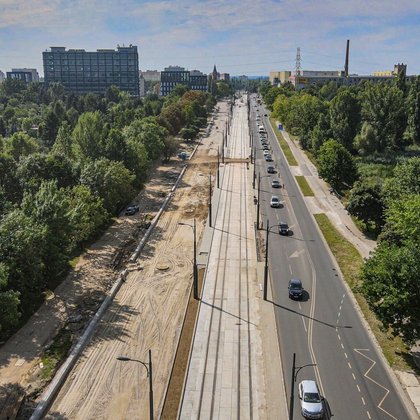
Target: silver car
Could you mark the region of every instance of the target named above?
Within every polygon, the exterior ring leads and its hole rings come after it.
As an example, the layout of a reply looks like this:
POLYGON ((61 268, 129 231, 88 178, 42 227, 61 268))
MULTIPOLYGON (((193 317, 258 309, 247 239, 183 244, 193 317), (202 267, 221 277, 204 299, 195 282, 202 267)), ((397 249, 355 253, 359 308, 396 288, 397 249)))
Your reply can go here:
POLYGON ((270 206, 274 208, 278 208, 282 205, 281 204, 279 197, 275 196, 272 196, 270 202, 270 206))
POLYGON ((323 418, 324 412, 322 399, 319 393, 316 382, 312 380, 305 380, 299 383, 299 397, 301 401, 301 406, 302 416, 309 419, 319 419, 323 418))

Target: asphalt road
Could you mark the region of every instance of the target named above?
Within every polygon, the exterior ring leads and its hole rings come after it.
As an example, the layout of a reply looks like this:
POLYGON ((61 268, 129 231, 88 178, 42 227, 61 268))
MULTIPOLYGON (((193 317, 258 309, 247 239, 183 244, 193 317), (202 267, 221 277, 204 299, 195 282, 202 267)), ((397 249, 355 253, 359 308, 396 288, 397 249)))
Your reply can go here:
POLYGON ((288 400, 291 392, 293 353, 296 353, 296 367, 306 366, 299 370, 294 387, 294 419, 301 418, 298 384, 302 379, 315 379, 324 398, 325 418, 344 419, 407 419, 411 418, 402 398, 380 357, 358 314, 334 265, 328 250, 306 206, 278 144, 262 106, 255 107, 252 99, 251 104, 251 128, 254 134, 254 143, 256 147, 256 174, 261 173, 260 215, 266 229, 266 219, 270 223, 269 246, 269 262, 271 285, 275 309, 278 334, 288 400), (265 162, 257 132, 255 115, 257 108, 265 126, 273 153, 274 163, 265 162), (294 301, 288 298, 287 284, 290 278, 300 278, 305 289, 302 301, 294 301), (276 225, 281 221, 287 221, 293 233, 287 237, 279 235, 276 225), (270 197, 277 194, 284 203, 281 209, 270 208, 270 197), (270 186, 273 178, 278 178, 285 188, 275 189, 270 186), (266 169, 269 164, 276 164, 277 173, 269 176, 266 169))

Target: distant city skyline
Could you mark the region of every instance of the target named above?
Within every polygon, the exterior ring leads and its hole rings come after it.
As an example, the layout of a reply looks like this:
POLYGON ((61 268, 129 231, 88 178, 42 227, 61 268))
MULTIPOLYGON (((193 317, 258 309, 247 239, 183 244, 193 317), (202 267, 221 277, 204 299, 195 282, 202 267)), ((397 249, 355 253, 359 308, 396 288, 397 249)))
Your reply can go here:
POLYGON ((52 46, 62 46, 93 51, 102 48, 114 48, 118 45, 137 45, 139 52, 139 66, 141 70, 156 69, 160 71, 170 65, 178 65, 190 70, 196 69, 210 74, 215 63, 219 72, 234 75, 267 76, 270 71, 293 70, 297 46, 301 48, 302 68, 310 70, 320 69, 331 70, 344 69, 345 41, 350 38, 350 73, 367 74, 380 70, 391 70, 396 63, 406 62, 409 74, 420 74, 420 4, 409 0, 392 1, 388 0, 329 0, 314 2, 303 0, 228 0, 159 0, 153 1, 123 0, 116 2, 109 0, 32 0, 0 0, 0 69, 4 72, 16 67, 36 68, 43 75, 42 52, 52 46))

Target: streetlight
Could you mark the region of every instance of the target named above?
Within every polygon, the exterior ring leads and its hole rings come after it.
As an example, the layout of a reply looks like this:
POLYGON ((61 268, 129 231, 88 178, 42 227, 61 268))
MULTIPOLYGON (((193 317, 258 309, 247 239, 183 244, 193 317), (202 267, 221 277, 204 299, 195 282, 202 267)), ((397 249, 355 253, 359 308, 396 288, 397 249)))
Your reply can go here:
POLYGON ((209 214, 209 227, 212 227, 212 192, 211 177, 211 173, 210 171, 209 178, 209 202, 208 206, 209 214))
POLYGON ((126 356, 121 356, 117 357, 117 360, 122 361, 131 361, 136 362, 141 364, 145 367, 147 371, 147 375, 149 379, 149 408, 150 420, 154 420, 154 416, 153 391, 153 385, 152 368, 151 349, 149 349, 149 362, 147 363, 136 359, 132 359, 126 356))
POLYGON ((179 225, 188 226, 192 228, 193 230, 193 239, 194 243, 193 252, 193 295, 195 300, 199 300, 198 293, 198 275, 197 260, 196 256, 197 252, 196 239, 196 220, 194 217, 194 221, 193 225, 191 225, 187 223, 182 222, 178 222, 179 225))
POLYGON ((209 150, 213 150, 217 151, 217 188, 220 188, 219 183, 219 168, 220 160, 219 162, 220 147, 218 147, 218 149, 213 148, 209 148, 209 150))
POLYGON ((299 371, 305 367, 316 366, 316 364, 308 364, 298 367, 295 366, 296 360, 296 353, 293 353, 292 375, 291 390, 290 402, 289 411, 289 420, 293 420, 294 400, 294 383, 296 382, 299 371))
POLYGON ((257 230, 261 229, 260 228, 260 208, 260 187, 261 177, 259 172, 258 177, 258 186, 257 203, 257 230))
POLYGON ((266 239, 265 256, 264 277, 263 299, 262 300, 267 301, 268 278, 268 253, 269 241, 268 243, 270 229, 274 227, 278 227, 278 225, 269 226, 269 221, 267 218, 266 231, 266 239))

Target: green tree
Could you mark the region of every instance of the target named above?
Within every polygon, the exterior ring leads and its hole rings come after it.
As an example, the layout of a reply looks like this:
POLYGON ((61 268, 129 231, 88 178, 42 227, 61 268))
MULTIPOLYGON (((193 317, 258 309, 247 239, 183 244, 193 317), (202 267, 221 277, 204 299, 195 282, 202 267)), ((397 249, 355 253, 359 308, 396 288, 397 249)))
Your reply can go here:
POLYGON ((16 162, 21 158, 19 157, 27 156, 39 150, 39 146, 37 142, 27 134, 22 132, 17 132, 19 133, 14 133, 11 137, 6 139, 5 143, 4 148, 5 153, 11 156, 16 162))
POLYGON ((364 222, 368 228, 370 228, 377 233, 379 233, 384 223, 384 204, 382 194, 382 185, 379 181, 371 179, 370 180, 364 179, 355 182, 351 190, 347 208, 348 212, 364 222))
POLYGON ((420 247, 418 242, 408 241, 402 246, 397 246, 381 240, 372 258, 368 259, 362 268, 361 277, 363 281, 362 289, 368 302, 380 318, 386 327, 392 327, 394 335, 401 335, 405 340, 412 342, 419 338, 420 312, 417 307, 420 299, 420 247))
POLYGON ((135 176, 120 162, 110 161, 107 159, 103 158, 98 160, 87 162, 82 170, 80 181, 82 185, 86 185, 95 194, 103 200, 103 206, 109 213, 114 214, 119 208, 127 203, 134 195, 134 191, 132 186, 135 176))
POLYGON ((379 149, 379 139, 377 134, 374 128, 368 123, 364 122, 361 129, 361 133, 357 134, 354 140, 354 148, 359 154, 363 156, 372 154, 379 149))
POLYGON ((180 146, 180 141, 175 138, 171 136, 166 136, 164 140, 164 145, 163 152, 164 160, 168 162, 172 156, 176 153, 180 146))
POLYGON ((104 148, 104 142, 107 134, 104 122, 100 112, 96 111, 97 112, 87 112, 81 115, 73 131, 73 137, 74 151, 76 156, 82 159, 86 158, 97 159, 102 156, 104 148))
POLYGON ((417 77, 410 90, 410 93, 407 100, 408 106, 408 121, 407 128, 405 134, 405 138, 410 142, 415 144, 420 145, 420 76, 417 77))
POLYGON ((311 133, 311 148, 316 154, 324 142, 331 137, 331 131, 330 127, 329 122, 325 114, 320 114, 317 124, 314 128, 311 133))
POLYGON ((362 119, 371 125, 377 134, 378 140, 378 151, 381 152, 387 149, 392 150, 397 150, 402 148, 407 144, 403 137, 406 126, 406 117, 403 93, 397 87, 384 84, 367 85, 363 93, 362 112, 362 119))
POLYGON ((20 299, 19 300, 20 293, 16 291, 12 290, 8 287, 9 279, 8 267, 3 263, 0 262, 0 337, 6 337, 6 334, 12 331, 12 330, 18 323, 21 315, 19 311, 20 299))
POLYGON ((346 148, 336 141, 331 139, 323 144, 319 149, 317 157, 319 165, 319 175, 332 185, 331 186, 339 191, 350 188, 358 177, 357 170, 354 160, 346 148))
POLYGON ((46 236, 47 227, 36 223, 33 219, 24 214, 21 210, 14 210, 0 220, 0 254, 2 257, 2 261, 8 268, 8 288, 20 293, 21 304, 20 309, 24 315, 28 315, 32 313, 33 309, 37 307, 41 300, 41 293, 45 290, 46 282, 43 258, 43 254, 46 246, 46 236))
POLYGON ((65 156, 70 159, 74 159, 73 146, 72 133, 72 129, 70 125, 67 121, 63 121, 63 122, 59 128, 55 143, 52 148, 53 153, 61 154, 65 156))
POLYGON ((39 128, 40 132, 40 137, 46 147, 51 148, 55 142, 59 128, 60 121, 56 114, 51 110, 49 110, 39 128))
POLYGON ((358 129, 360 122, 360 106, 356 96, 352 94, 349 90, 340 90, 331 102, 329 110, 331 131, 334 139, 335 139, 351 152, 353 149, 353 141, 358 129))
POLYGON ((17 164, 15 160, 10 156, 0 152, 0 187, 4 193, 4 195, 6 200, 15 203, 20 203, 22 195, 22 188, 21 190, 19 179, 16 173, 17 169, 17 164))

